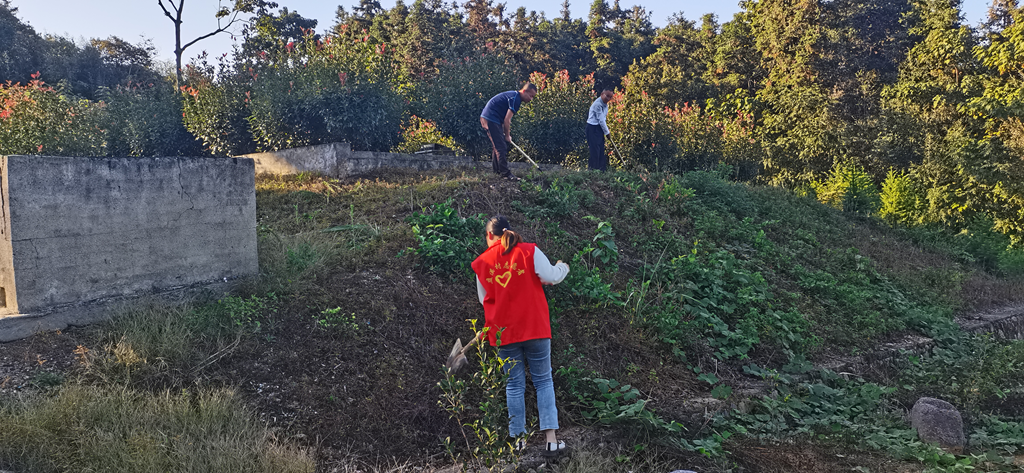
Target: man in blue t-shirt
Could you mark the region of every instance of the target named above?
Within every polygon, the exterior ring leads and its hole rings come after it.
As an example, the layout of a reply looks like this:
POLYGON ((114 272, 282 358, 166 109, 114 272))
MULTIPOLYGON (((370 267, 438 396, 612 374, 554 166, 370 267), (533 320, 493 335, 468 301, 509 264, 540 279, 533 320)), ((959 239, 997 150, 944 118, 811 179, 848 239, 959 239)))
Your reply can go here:
POLYGON ((486 131, 492 145, 492 163, 494 171, 501 176, 514 180, 519 180, 509 170, 507 158, 508 150, 508 145, 511 141, 510 126, 512 116, 519 111, 522 103, 529 103, 537 93, 537 87, 531 83, 526 83, 521 90, 504 92, 496 95, 489 100, 481 113, 480 120, 482 126, 486 131))

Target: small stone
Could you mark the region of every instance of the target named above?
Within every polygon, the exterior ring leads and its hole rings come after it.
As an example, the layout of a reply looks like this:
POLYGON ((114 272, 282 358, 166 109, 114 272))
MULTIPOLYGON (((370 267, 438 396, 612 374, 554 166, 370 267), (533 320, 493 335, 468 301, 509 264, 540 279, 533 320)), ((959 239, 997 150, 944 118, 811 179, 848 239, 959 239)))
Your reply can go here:
POLYGON ((923 397, 916 402, 911 411, 911 425, 918 433, 919 438, 924 442, 935 443, 950 453, 959 454, 963 452, 966 442, 964 433, 962 417, 958 410, 951 404, 939 399, 923 397))

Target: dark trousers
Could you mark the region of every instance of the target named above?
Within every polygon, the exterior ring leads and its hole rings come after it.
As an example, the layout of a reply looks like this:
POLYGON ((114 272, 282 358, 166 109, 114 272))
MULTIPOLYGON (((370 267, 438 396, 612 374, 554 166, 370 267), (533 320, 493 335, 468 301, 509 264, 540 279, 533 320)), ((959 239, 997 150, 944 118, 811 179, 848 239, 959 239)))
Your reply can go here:
POLYGON ((494 172, 503 177, 507 177, 511 175, 507 160, 508 148, 508 144, 505 140, 505 137, 502 125, 487 120, 487 133, 492 145, 492 163, 494 172))
POLYGON ((586 137, 589 148, 589 160, 588 165, 589 169, 594 170, 606 171, 608 164, 608 157, 605 151, 605 136, 603 132, 603 128, 599 125, 586 124, 586 137))

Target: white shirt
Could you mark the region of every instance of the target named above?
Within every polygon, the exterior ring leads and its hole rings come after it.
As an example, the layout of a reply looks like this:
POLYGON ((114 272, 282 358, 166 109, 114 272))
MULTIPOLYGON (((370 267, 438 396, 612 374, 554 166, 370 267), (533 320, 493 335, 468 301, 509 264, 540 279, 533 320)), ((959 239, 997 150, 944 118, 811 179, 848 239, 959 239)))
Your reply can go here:
MULTIPOLYGON (((534 262, 535 272, 543 284, 544 283, 553 285, 562 282, 569 272, 569 268, 567 264, 563 262, 552 265, 547 258, 539 248, 535 248, 534 255, 534 262)), ((487 292, 477 276, 476 281, 479 301, 482 305, 487 292)))
POLYGON ((609 130, 606 121, 608 110, 607 104, 599 96, 590 107, 588 115, 587 123, 591 125, 601 125, 605 135, 609 135, 609 130))

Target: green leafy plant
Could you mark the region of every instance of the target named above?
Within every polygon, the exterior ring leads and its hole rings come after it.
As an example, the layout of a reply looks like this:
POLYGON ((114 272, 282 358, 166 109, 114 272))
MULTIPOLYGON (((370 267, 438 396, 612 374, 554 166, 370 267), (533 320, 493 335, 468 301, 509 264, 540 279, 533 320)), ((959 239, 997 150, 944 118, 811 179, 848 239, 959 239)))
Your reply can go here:
POLYGON ((548 219, 572 215, 582 208, 586 208, 593 204, 595 199, 593 193, 587 189, 581 189, 568 180, 556 178, 548 186, 544 187, 528 182, 522 183, 522 188, 529 193, 532 199, 532 205, 517 200, 512 202, 512 207, 521 212, 527 217, 533 219, 548 219))
POLYGON ((278 300, 274 293, 270 293, 263 297, 254 295, 248 297, 234 296, 227 296, 218 300, 208 310, 224 315, 233 326, 259 331, 267 316, 276 313, 278 300))
MULTIPOLYGON (((488 468, 496 465, 502 460, 517 458, 518 453, 509 442, 508 419, 504 387, 508 378, 504 365, 513 361, 497 356, 497 347, 492 348, 481 342, 476 345, 477 369, 466 378, 458 376, 444 369, 445 378, 438 383, 441 393, 438 403, 458 424, 466 448, 465 453, 488 468), (472 438, 467 434, 466 427, 473 434, 472 438)), ((447 437, 443 442, 454 461, 458 459, 457 447, 458 441, 447 437)), ((476 333, 476 319, 470 321, 472 329, 476 333)), ((497 339, 500 347, 500 332, 497 339)))
POLYGON ((464 153, 450 136, 444 135, 432 121, 426 120, 414 115, 412 115, 403 127, 400 141, 393 150, 398 152, 411 154, 420 151, 422 145, 429 144, 438 144, 449 148, 453 150, 457 153, 464 153))
POLYGON ((663 341, 671 345, 678 345, 684 342, 690 333, 704 334, 707 343, 716 350, 716 356, 723 359, 736 357, 746 358, 750 350, 760 343, 763 337, 790 353, 802 351, 807 343, 808 322, 799 312, 775 307, 769 284, 761 274, 746 269, 743 263, 730 253, 720 250, 703 251, 699 245, 695 245, 689 254, 678 257, 648 270, 653 285, 659 287, 662 295, 657 305, 680 299, 682 312, 666 309, 649 311, 645 320, 656 328, 663 341))
POLYGON ((480 214, 473 218, 461 217, 450 201, 434 203, 429 214, 426 209, 410 216, 407 220, 411 225, 418 244, 414 251, 421 259, 422 265, 427 269, 437 273, 460 277, 472 273, 470 265, 482 249, 484 230, 484 215, 480 214))
POLYGON ((618 249, 614 240, 614 231, 610 223, 603 221, 598 221, 598 225, 592 240, 587 246, 573 255, 570 266, 574 268, 570 273, 563 284, 569 291, 575 300, 586 305, 601 306, 611 305, 615 306, 624 305, 620 293, 612 289, 612 284, 606 281, 607 275, 617 271, 618 249), (606 269, 602 270, 598 263, 602 263, 606 269))
POLYGON ((852 163, 840 163, 835 165, 825 180, 814 182, 813 186, 819 201, 844 211, 863 214, 872 214, 876 212, 879 206, 879 192, 870 175, 859 165, 852 163))
POLYGON ((103 118, 103 105, 72 97, 59 86, 55 88, 38 79, 37 72, 31 81, 25 85, 7 83, 0 85, 0 154, 9 155, 17 154, 34 155, 38 154, 60 156, 93 156, 105 154, 103 131, 100 126, 103 118))
POLYGON ((323 328, 336 330, 353 335, 359 331, 359 326, 356 320, 355 312, 349 314, 343 312, 341 307, 323 309, 315 318, 318 325, 323 328))

